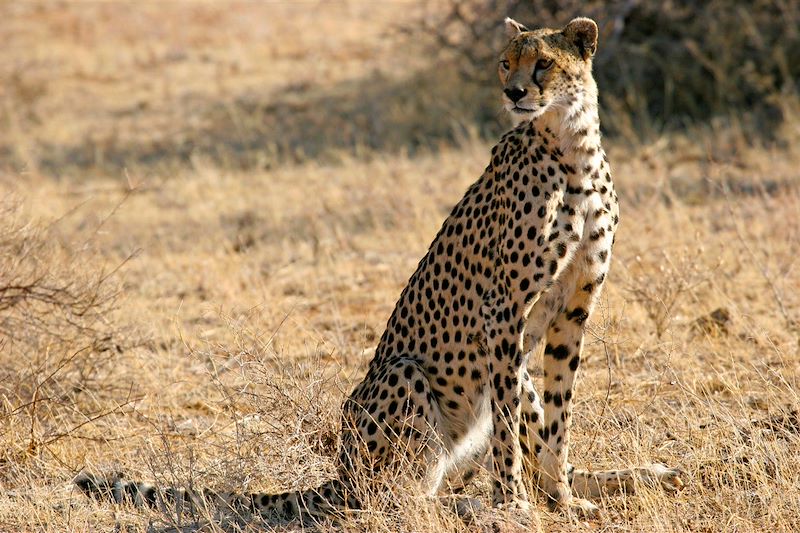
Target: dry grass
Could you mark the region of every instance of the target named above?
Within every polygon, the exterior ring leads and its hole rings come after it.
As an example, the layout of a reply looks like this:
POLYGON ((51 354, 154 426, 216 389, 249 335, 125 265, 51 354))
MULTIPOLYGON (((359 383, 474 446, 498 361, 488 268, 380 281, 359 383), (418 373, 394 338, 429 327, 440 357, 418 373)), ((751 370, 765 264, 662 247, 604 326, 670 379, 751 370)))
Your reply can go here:
MULTIPOLYGON (((211 4, 149 4, 126 13, 108 4, 57 5, 2 4, 0 78, 18 80, 1 88, 0 189, 8 207, 0 222, 0 291, 20 280, 67 290, 50 302, 5 307, 0 298, 0 531, 228 529, 259 530, 271 525, 97 504, 74 492, 69 481, 83 467, 114 468, 152 480, 243 490, 276 490, 309 487, 329 476, 341 400, 360 376, 396 298, 448 210, 485 165, 489 144, 471 138, 435 153, 375 155, 367 160, 340 153, 337 162, 271 163, 250 172, 199 151, 164 165, 132 164, 124 170, 114 158, 78 160, 76 154, 100 153, 115 138, 136 156, 152 144, 192 130, 197 98, 224 108, 229 93, 277 94, 301 83, 354 81, 399 55, 380 37, 409 7, 350 4, 241 4, 229 9, 211 4), (70 301, 88 310, 77 315, 70 301)), ((689 484, 677 497, 651 491, 605 500, 603 519, 583 525, 549 512, 540 502, 532 527, 552 531, 794 531, 800 502, 800 353, 798 256, 800 252, 800 131, 796 117, 777 134, 783 148, 752 147, 737 130, 671 136, 645 146, 609 145, 624 215, 603 304, 591 323, 576 409, 572 457, 577 465, 598 469, 660 461, 685 468, 689 484)), ((465 527, 438 505, 399 489, 372 491, 369 510, 346 520, 344 531, 461 531, 465 527)), ((511 518, 486 513, 471 529, 521 531, 511 518)), ((486 499, 485 477, 469 490, 486 499)), ((786 115, 800 117, 787 103, 786 115)))

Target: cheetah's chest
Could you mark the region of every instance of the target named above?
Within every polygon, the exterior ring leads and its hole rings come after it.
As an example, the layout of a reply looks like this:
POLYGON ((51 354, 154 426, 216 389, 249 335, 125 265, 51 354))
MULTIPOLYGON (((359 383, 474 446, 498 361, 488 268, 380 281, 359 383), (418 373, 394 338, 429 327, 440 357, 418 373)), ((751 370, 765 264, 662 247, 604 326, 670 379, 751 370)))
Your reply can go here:
POLYGON ((568 310, 569 302, 577 293, 582 292, 592 295, 602 285, 609 267, 615 227, 616 204, 610 194, 603 194, 598 186, 588 178, 580 186, 568 187, 562 198, 554 204, 545 239, 539 239, 538 244, 546 243, 540 254, 547 259, 542 262, 552 275, 533 300, 528 300, 525 337, 526 350, 533 347, 528 345, 541 339, 557 315, 568 310))

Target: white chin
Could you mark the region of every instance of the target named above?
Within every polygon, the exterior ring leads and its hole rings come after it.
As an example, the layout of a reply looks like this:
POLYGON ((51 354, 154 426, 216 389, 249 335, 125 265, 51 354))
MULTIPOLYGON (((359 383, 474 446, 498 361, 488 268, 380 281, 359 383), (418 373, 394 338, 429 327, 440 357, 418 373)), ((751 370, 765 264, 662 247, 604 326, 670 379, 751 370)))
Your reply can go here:
POLYGON ((516 126, 523 122, 530 121, 537 117, 537 113, 533 110, 524 110, 516 107, 512 105, 507 105, 506 110, 509 114, 511 118, 514 125, 516 126))

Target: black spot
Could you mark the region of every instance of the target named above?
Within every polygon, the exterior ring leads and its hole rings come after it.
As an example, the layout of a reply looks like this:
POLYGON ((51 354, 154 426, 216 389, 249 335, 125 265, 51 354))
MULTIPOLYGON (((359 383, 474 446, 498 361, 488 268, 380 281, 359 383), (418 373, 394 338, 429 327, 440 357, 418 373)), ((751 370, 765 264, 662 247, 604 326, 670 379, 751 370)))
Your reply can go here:
POLYGON ((142 495, 143 495, 145 501, 148 506, 155 507, 157 503, 156 492, 156 488, 151 486, 145 489, 142 495))
POLYGON ((545 350, 545 355, 549 355, 558 360, 563 360, 569 357, 569 351, 567 347, 562 344, 555 347, 547 343, 545 350))
POLYGON ((602 236, 605 234, 605 228, 600 227, 600 229, 590 234, 590 239, 593 240, 597 240, 602 236))
POLYGON ((567 318, 574 321, 579 324, 583 324, 588 317, 587 311, 581 307, 577 307, 571 311, 567 314, 567 318))
POLYGON ((562 397, 560 393, 554 393, 552 397, 553 404, 557 407, 562 407, 563 403, 562 397))

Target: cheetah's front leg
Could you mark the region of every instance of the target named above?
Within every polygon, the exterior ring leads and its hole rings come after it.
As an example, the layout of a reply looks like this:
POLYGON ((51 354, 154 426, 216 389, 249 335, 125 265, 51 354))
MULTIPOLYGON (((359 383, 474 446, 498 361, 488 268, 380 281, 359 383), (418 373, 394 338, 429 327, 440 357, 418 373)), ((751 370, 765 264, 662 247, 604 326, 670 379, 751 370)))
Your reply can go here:
POLYGON ((522 464, 522 456, 519 438, 521 404, 520 400, 522 375, 525 370, 525 358, 522 350, 520 325, 522 321, 501 319, 510 315, 512 306, 493 305, 487 301, 481 309, 485 325, 490 389, 493 432, 491 447, 491 470, 494 478, 493 487, 493 505, 498 506, 514 506, 527 510, 529 506, 527 492, 521 478, 522 464))
POLYGON ((550 498, 551 505, 575 511, 585 517, 593 517, 599 513, 599 509, 592 503, 587 500, 573 497, 568 477, 568 452, 572 411, 571 406, 577 372, 581 359, 585 321, 588 317, 591 300, 590 295, 579 294, 572 298, 568 304, 567 309, 556 318, 548 330, 544 355, 544 391, 542 397, 544 404, 544 425, 538 432, 543 444, 537 456, 541 471, 539 482, 540 486, 550 498))

